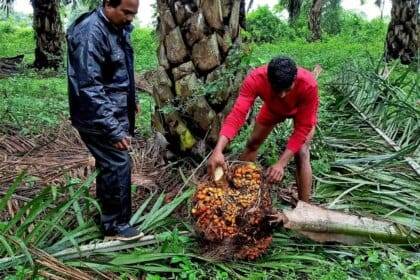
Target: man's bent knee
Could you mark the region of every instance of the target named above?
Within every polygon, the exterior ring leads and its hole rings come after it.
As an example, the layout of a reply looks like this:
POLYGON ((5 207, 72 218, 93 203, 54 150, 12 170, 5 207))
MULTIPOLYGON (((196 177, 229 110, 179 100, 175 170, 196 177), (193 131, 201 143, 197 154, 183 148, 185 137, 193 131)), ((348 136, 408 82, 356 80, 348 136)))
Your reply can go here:
POLYGON ((310 157, 310 148, 309 144, 304 144, 295 156, 298 161, 300 162, 309 161, 310 157))
POLYGON ((251 139, 247 142, 246 149, 249 151, 257 151, 261 145, 262 143, 262 141, 258 139, 251 139))

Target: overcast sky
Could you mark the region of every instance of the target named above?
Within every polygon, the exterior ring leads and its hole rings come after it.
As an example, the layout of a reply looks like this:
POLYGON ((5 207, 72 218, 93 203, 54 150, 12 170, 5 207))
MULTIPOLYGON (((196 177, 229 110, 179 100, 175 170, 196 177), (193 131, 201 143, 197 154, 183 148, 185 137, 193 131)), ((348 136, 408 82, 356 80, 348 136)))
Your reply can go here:
MULTIPOLYGON (((372 19, 380 16, 380 10, 374 3, 375 0, 367 0, 364 5, 360 5, 361 0, 342 0, 342 7, 347 10, 352 10, 365 16, 369 19, 372 19)), ((137 18, 141 25, 151 25, 152 21, 153 12, 151 4, 156 2, 156 0, 140 0, 140 5, 139 14, 137 18)), ((26 14, 32 13, 32 9, 29 0, 16 0, 14 7, 14 10, 18 12, 22 12, 26 14)), ((254 3, 252 9, 254 9, 262 5, 267 5, 271 7, 275 5, 279 0, 254 0, 254 3)), ((391 0, 385 0, 385 5, 384 14, 385 16, 390 14, 391 6, 391 0)), ((248 6, 249 0, 246 0, 248 6)))

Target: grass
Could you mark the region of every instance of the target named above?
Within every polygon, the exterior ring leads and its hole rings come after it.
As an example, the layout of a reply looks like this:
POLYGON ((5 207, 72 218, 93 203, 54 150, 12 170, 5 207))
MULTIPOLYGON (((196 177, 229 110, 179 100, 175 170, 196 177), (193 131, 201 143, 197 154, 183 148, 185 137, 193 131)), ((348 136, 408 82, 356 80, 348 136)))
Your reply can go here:
MULTIPOLYGON (((4 79, 0 79, 0 116, 3 125, 14 127, 24 134, 38 134, 48 129, 53 128, 63 120, 68 118, 67 81, 64 68, 58 74, 47 71, 38 73, 28 67, 34 60, 34 35, 31 27, 24 22, 5 21, 0 23, 0 46, 0 57, 8 57, 20 54, 25 54, 24 65, 25 69, 23 73, 4 79)), ((154 68, 158 62, 155 55, 156 39, 151 29, 135 29, 132 38, 133 46, 136 50, 135 55, 135 71, 142 71, 154 68)), ((140 97, 140 104, 143 109, 137 120, 139 134, 146 136, 151 134, 150 122, 152 109, 151 98, 143 93, 139 93, 140 97)))
POLYGON ((23 134, 39 132, 46 128, 52 128, 57 125, 68 115, 67 84, 63 76, 55 76, 46 78, 43 74, 38 74, 29 70, 26 73, 5 79, 0 81, 0 93, 2 96, 2 101, 0 101, 0 113, 3 124, 9 124, 19 128, 23 134))
POLYGON ((32 27, 29 22, 25 21, 16 21, 11 20, 7 21, 0 21, 0 34, 3 34, 0 38, 1 47, 0 50, 0 57, 8 57, 23 54, 25 55, 24 60, 25 63, 31 63, 34 59, 34 54, 35 44, 33 32, 32 27))

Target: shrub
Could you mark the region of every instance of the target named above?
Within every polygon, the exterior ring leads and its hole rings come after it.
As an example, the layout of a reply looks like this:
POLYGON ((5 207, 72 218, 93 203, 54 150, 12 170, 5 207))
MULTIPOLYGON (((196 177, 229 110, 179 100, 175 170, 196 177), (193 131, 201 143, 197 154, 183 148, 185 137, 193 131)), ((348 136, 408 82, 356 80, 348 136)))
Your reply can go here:
POLYGON ((279 39, 281 37, 289 38, 290 39, 294 38, 294 33, 293 29, 289 27, 287 23, 284 22, 271 11, 268 6, 262 6, 257 9, 249 14, 247 18, 247 30, 245 33, 245 38, 255 42, 272 42, 279 39))

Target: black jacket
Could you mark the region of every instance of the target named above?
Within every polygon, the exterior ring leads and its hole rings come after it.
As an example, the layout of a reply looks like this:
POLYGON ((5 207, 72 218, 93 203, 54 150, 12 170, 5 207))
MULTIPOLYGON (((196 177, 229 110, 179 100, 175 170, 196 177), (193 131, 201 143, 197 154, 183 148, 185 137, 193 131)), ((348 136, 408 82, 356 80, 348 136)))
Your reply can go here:
POLYGON ((131 25, 121 29, 115 28, 105 17, 100 8, 82 15, 70 26, 67 32, 68 54, 68 86, 70 109, 70 117, 73 125, 82 132, 99 135, 112 142, 116 142, 127 136, 134 133, 135 111, 136 98, 135 93, 133 59, 133 51, 130 41, 131 25))

